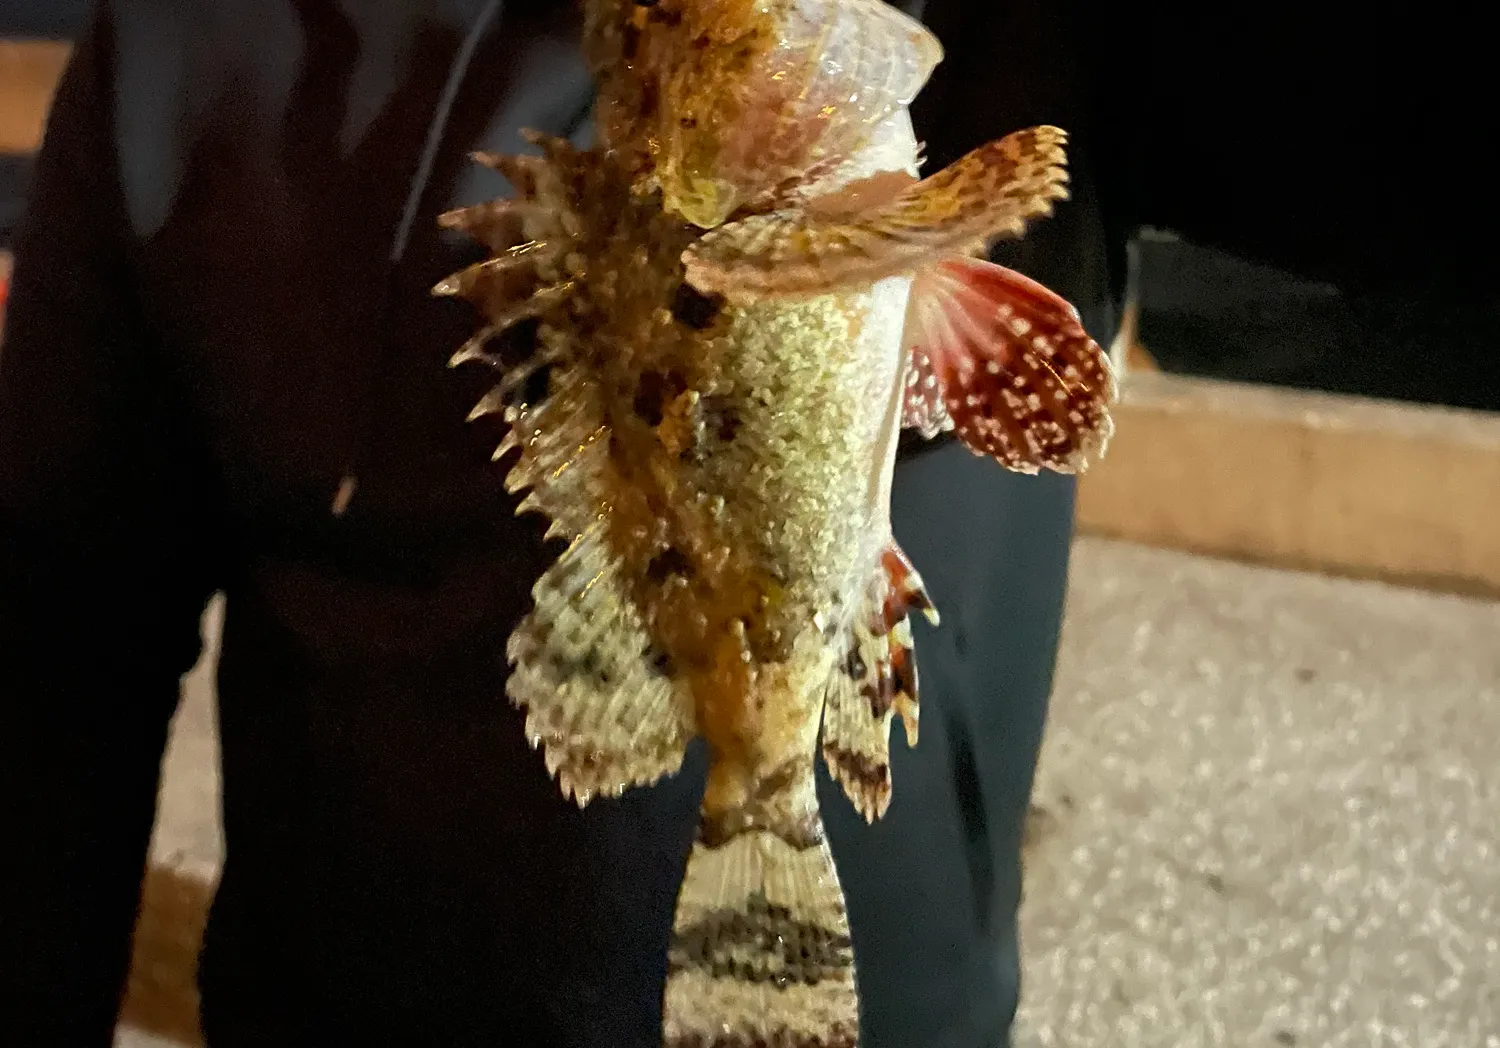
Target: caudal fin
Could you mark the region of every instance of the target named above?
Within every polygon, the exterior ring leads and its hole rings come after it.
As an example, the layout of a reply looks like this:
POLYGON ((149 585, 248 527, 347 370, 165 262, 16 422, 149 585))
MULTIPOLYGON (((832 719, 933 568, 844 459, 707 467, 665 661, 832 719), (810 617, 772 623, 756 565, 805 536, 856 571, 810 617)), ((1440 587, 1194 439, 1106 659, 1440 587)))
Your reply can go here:
POLYGON ((764 829, 745 829, 710 847, 702 832, 693 849, 679 898, 670 951, 664 1010, 664 1048, 746 1048, 763 1045, 781 1048, 854 1048, 858 1041, 858 1002, 846 906, 820 821, 798 836, 792 844, 783 835, 764 829))

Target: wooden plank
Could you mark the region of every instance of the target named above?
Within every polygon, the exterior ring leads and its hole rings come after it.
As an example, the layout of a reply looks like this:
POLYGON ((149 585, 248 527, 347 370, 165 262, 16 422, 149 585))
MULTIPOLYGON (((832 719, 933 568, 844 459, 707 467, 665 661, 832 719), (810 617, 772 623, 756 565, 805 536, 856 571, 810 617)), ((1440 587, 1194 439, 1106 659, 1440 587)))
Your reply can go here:
POLYGON ((148 868, 143 882, 140 911, 134 934, 131 968, 120 1018, 129 1025, 187 1048, 204 1044, 200 1021, 200 1001, 197 983, 199 953, 216 882, 154 861, 148 868))
POLYGON ((1081 531, 1166 547, 1467 592, 1500 594, 1500 415, 1147 373, 1127 375, 1116 437, 1107 458, 1080 483, 1078 519, 1081 531))
POLYGON ((0 153, 28 154, 34 152, 40 145, 55 88, 71 52, 71 44, 55 41, 0 40, 0 153))

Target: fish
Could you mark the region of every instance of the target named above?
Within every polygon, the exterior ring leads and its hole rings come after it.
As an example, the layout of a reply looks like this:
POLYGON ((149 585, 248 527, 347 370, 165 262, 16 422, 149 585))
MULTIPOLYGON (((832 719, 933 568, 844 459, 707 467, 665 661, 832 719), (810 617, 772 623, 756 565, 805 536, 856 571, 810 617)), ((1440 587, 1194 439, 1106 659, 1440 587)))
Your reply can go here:
POLYGON ((1080 473, 1106 452, 1118 386, 1109 361, 1064 298, 983 256, 994 240, 1017 236, 1066 197, 1065 132, 1045 125, 1006 135, 926 177, 908 108, 942 58, 942 46, 923 25, 880 0, 583 0, 583 49, 596 83, 595 143, 587 148, 531 131, 527 153, 475 155, 511 183, 513 194, 446 214, 439 221, 484 245, 485 257, 433 289, 475 305, 483 324, 450 363, 492 367, 498 379, 469 417, 500 415, 509 426, 495 453, 519 512, 539 512, 563 550, 535 584, 532 607, 509 636, 507 694, 561 793, 583 806, 677 774, 692 740, 703 738, 710 758, 697 831, 677 898, 661 1005, 666 1048, 852 1048, 859 1040, 859 1000, 847 909, 814 790, 818 757, 865 820, 877 821, 891 804, 890 730, 899 716, 909 745, 917 744, 920 708, 911 614, 939 617, 920 575, 892 534, 889 496, 902 429, 954 438, 1011 471, 1080 473), (505 347, 520 328, 534 347, 520 358, 505 347))

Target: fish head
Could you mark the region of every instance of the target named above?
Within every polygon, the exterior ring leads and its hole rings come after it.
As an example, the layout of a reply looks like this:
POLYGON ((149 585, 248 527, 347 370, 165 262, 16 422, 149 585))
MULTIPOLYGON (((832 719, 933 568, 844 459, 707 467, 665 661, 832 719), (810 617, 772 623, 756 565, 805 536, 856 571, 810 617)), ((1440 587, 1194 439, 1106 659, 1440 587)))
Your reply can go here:
POLYGON ((602 133, 606 146, 641 156, 642 179, 661 191, 665 209, 702 228, 712 229, 789 181, 838 163, 862 149, 883 123, 913 100, 942 58, 941 45, 920 23, 880 0, 663 0, 644 6, 632 0, 590 0, 590 58, 600 82, 606 117, 602 133))

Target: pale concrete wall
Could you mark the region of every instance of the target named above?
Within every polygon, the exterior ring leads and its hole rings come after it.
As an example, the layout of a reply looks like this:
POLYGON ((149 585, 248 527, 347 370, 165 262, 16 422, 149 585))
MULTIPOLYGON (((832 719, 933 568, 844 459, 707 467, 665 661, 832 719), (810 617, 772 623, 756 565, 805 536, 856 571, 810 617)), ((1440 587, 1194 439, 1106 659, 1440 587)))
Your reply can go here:
POLYGON ((1500 593, 1500 415, 1227 383, 1163 374, 1128 374, 1115 439, 1106 460, 1080 484, 1079 525, 1084 532, 1217 555, 1464 591, 1500 593))

